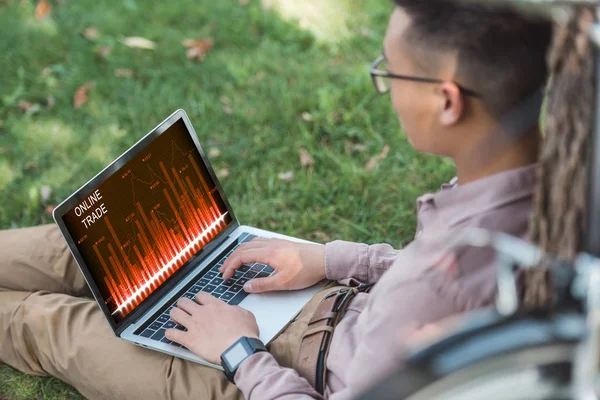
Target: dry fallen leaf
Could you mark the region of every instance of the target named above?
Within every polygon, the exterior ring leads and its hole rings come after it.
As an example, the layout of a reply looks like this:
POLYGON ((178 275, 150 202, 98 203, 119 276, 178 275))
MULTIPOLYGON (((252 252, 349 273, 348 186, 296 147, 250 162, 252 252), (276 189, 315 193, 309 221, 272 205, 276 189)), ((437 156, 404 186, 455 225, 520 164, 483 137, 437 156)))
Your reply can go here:
POLYGON ((211 148, 209 151, 209 157, 214 158, 219 157, 221 155, 221 151, 217 148, 211 148))
POLYGON ((29 162, 24 165, 23 169, 27 171, 35 169, 38 167, 38 163, 34 162, 29 162))
POLYGON ((313 120, 313 116, 308 112, 303 112, 301 115, 303 120, 309 122, 313 120))
POLYGON ((219 179, 223 179, 229 177, 230 175, 230 171, 227 167, 223 168, 218 171, 217 172, 217 176, 219 179))
POLYGON ((54 108, 56 102, 54 96, 52 95, 48 95, 47 98, 47 106, 50 110, 54 108))
POLYGON ((239 5, 243 7, 244 7, 248 6, 249 2, 249 0, 239 0, 239 5))
POLYGON ((203 61, 206 55, 213 47, 214 41, 210 38, 196 40, 192 39, 186 39, 181 42, 182 46, 187 49, 186 54, 187 58, 193 60, 203 61))
POLYGON ((339 123, 341 120, 341 116, 342 112, 339 110, 333 110, 329 115, 329 116, 333 123, 339 123))
POLYGON ((358 29, 358 31, 361 35, 365 37, 369 37, 374 36, 374 32, 369 29, 366 27, 362 27, 358 29))
POLYGON ((133 71, 133 70, 125 68, 117 68, 116 70, 115 68, 114 75, 116 77, 121 77, 132 78, 134 74, 133 71))
POLYGON ((73 100, 73 105, 75 109, 79 109, 87 102, 88 98, 88 94, 89 90, 96 84, 93 82, 87 82, 78 88, 74 95, 73 100))
POLYGON ((361 152, 367 149, 367 146, 363 144, 357 143, 353 143, 349 141, 345 141, 344 151, 346 155, 351 155, 352 151, 361 152))
POLYGON ((390 149, 389 145, 386 144, 383 148, 382 152, 379 154, 373 157, 369 160, 365 166, 366 171, 367 170, 372 170, 376 167, 379 162, 386 158, 388 154, 390 149))
POLYGON ((34 105, 35 104, 22 100, 19 103, 19 107, 21 110, 26 112, 30 110, 34 105))
POLYGON ((35 16, 37 20, 42 20, 46 18, 49 14, 51 12, 52 8, 51 4, 46 0, 40 0, 36 6, 35 11, 35 16))
POLYGON ((46 203, 49 199, 52 191, 50 186, 48 185, 42 185, 40 188, 40 194, 42 202, 46 203))
POLYGON ((302 167, 307 167, 315 164, 315 160, 314 159, 304 148, 300 148, 299 152, 300 156, 300 163, 302 167))
POLYGON ((225 105, 222 110, 223 110, 224 113, 228 115, 231 115, 233 112, 232 108, 228 105, 225 105))
POLYGON ((293 171, 288 171, 286 172, 280 173, 278 174, 278 178, 283 181, 289 182, 290 181, 293 179, 293 171))
POLYGON ((349 141, 345 141, 344 146, 344 154, 346 155, 350 155, 352 149, 353 143, 349 141))
POLYGON ((112 48, 107 46, 105 46, 98 48, 98 50, 96 52, 97 55, 104 58, 108 57, 111 53, 112 52, 112 48))
POLYGON ((257 74, 249 79, 248 78, 247 84, 251 85, 257 82, 262 80, 265 76, 265 74, 263 71, 259 71, 257 74))
POLYGON ((230 99, 228 97, 224 96, 222 96, 221 98, 220 96, 220 100, 223 104, 227 105, 230 105, 230 99))
POLYGON ((28 101, 20 101, 19 104, 19 108, 26 113, 30 114, 36 112, 40 110, 40 104, 27 102, 28 101))
POLYGON ((323 232, 319 231, 314 231, 316 232, 312 232, 312 236, 319 240, 323 242, 327 242, 331 241, 331 240, 330 236, 329 236, 323 232))
POLYGON ((85 38, 89 40, 94 40, 98 38, 99 37, 99 33, 98 29, 94 26, 91 26, 87 28, 82 33, 85 38))
POLYGON ((122 43, 126 46, 132 48, 146 49, 151 50, 155 49, 156 45, 154 42, 142 37, 128 37, 124 39, 123 39, 122 43))

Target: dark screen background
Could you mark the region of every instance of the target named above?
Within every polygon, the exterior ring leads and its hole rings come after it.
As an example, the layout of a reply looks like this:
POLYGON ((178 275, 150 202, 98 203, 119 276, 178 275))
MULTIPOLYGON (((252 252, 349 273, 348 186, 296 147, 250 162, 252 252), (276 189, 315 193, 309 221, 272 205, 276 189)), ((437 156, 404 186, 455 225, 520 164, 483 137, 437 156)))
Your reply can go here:
POLYGON ((104 300, 116 323, 120 321, 180 268, 199 250, 232 221, 217 190, 183 121, 179 120, 150 143, 139 153, 64 215, 63 219, 104 300))

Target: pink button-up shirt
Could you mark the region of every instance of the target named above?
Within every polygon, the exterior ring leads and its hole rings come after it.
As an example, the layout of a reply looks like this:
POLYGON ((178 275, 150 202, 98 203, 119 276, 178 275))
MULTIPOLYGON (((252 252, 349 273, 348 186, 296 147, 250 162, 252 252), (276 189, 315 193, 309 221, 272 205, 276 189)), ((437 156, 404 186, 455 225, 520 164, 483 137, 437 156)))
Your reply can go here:
POLYGON ((400 365, 407 337, 422 326, 455 314, 491 305, 495 297, 496 283, 493 254, 490 250, 468 248, 456 255, 459 262, 448 264, 447 247, 466 227, 478 227, 523 236, 527 229, 536 175, 536 165, 531 165, 482 178, 464 185, 444 184, 438 193, 421 195, 417 201, 418 224, 415 239, 399 252, 386 244, 369 245, 339 241, 326 243, 326 275, 330 280, 344 281, 352 277, 362 282, 378 282, 369 294, 359 293, 353 300, 334 332, 327 361, 327 379, 324 397, 315 391, 295 370, 281 367, 270 353, 263 352, 251 356, 240 365, 235 377, 236 383, 247 399, 329 399, 334 400, 351 399, 374 384, 400 365))

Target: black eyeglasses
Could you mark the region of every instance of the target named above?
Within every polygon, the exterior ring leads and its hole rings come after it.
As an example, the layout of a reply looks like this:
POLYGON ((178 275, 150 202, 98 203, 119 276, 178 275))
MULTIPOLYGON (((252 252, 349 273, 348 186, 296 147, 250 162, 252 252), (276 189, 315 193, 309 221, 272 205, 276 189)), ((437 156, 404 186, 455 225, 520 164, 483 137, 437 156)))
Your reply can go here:
MULTIPOLYGON (((383 94, 389 92, 391 84, 391 79, 400 79, 418 82, 429 83, 441 83, 445 82, 442 80, 430 78, 401 75, 394 74, 388 71, 385 65, 386 61, 385 56, 381 54, 373 63, 370 70, 374 85, 378 93, 383 94)), ((464 94, 479 98, 483 97, 482 95, 470 89, 466 88, 455 82, 458 87, 464 94)))

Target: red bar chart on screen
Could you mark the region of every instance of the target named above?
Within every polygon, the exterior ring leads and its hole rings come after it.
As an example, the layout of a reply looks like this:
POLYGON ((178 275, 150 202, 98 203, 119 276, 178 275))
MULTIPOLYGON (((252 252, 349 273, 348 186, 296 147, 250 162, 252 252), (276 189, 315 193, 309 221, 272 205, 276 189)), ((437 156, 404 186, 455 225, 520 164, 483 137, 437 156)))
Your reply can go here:
POLYGON ((71 232, 76 232, 75 242, 105 300, 106 305, 116 321, 121 320, 186 263, 225 227, 231 219, 214 183, 210 177, 194 144, 183 126, 175 124, 155 140, 142 152, 129 161, 68 213, 63 217, 71 232))

